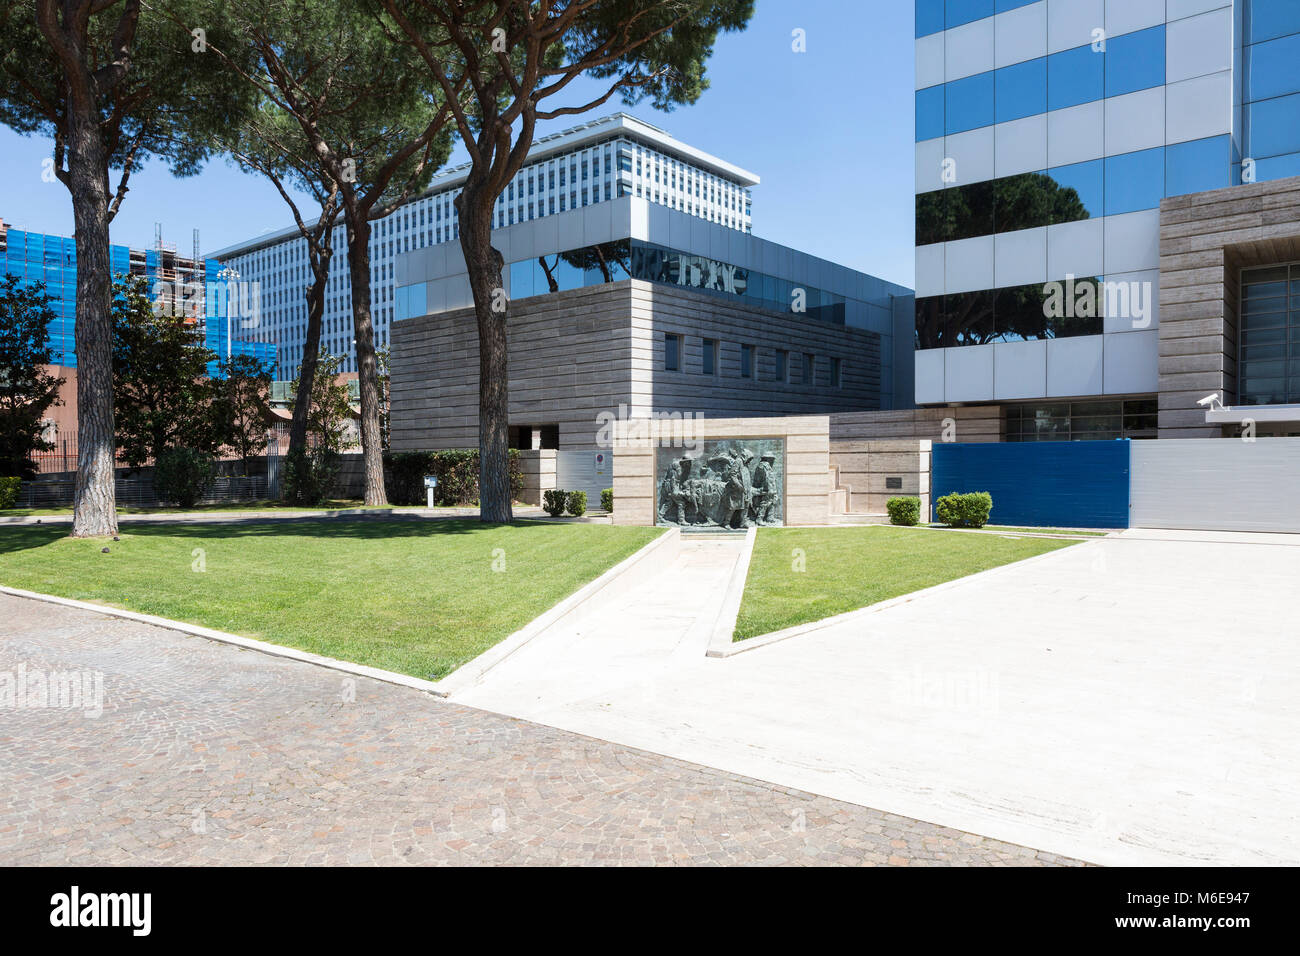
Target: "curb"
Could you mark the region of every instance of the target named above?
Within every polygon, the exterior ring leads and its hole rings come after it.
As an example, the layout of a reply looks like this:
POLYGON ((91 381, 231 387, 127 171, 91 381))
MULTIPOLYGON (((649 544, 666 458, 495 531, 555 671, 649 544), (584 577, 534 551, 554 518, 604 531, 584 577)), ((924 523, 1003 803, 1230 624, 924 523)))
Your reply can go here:
POLYGON ((732 647, 735 627, 742 601, 757 534, 757 527, 750 527, 747 531, 743 547, 730 576, 725 596, 720 604, 711 630, 706 657, 725 657, 727 648, 732 647))
POLYGON ((0 585, 0 593, 22 598, 40 601, 141 623, 262 653, 368 678, 437 695, 437 683, 424 679, 345 661, 183 622, 98 604, 22 590, 0 585))
POLYGON ((587 610, 592 600, 611 588, 636 586, 649 566, 651 575, 661 564, 657 559, 676 553, 682 543, 679 529, 671 528, 522 628, 447 675, 435 684, 432 692, 445 698, 475 684, 489 671, 531 641, 562 621, 570 622, 587 610))
MULTIPOLYGON (((434 509, 397 506, 388 508, 361 508, 305 511, 189 512, 168 512, 136 514, 119 514, 117 518, 119 525, 153 523, 197 524, 216 523, 294 521, 355 517, 382 519, 424 518, 441 520, 472 518, 478 515, 478 509, 434 509)), ((57 526, 73 524, 73 515, 0 516, 0 526, 57 526)), ((514 515, 517 520, 542 520, 541 516, 528 513, 514 515)))
MULTIPOLYGON (((1067 549, 1059 549, 954 579, 931 587, 901 595, 868 606, 816 621, 738 641, 732 641, 726 646, 711 644, 707 656, 725 658, 844 623, 850 623, 881 611, 954 588, 966 583, 1050 558, 1067 549)), ((1098 543, 1106 538, 1085 538, 1080 541, 1081 545, 1098 543)))

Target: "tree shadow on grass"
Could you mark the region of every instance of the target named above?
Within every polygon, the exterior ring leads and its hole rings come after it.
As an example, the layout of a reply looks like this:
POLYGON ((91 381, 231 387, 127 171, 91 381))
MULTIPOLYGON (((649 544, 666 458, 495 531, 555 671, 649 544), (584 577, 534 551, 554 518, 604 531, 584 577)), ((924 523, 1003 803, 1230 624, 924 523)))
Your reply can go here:
MULTIPOLYGON (((199 540, 220 540, 288 537, 301 538, 375 540, 406 538, 434 538, 451 535, 467 535, 501 529, 506 525, 485 523, 473 518, 430 518, 414 515, 377 515, 342 518, 291 518, 272 520, 257 518, 178 522, 136 520, 119 524, 119 534, 141 538, 181 537, 199 540)), ((68 537, 70 525, 64 524, 0 526, 0 554, 29 550, 46 546, 68 537)), ((553 523, 520 519, 511 523, 510 527, 535 531, 556 527, 553 523)))

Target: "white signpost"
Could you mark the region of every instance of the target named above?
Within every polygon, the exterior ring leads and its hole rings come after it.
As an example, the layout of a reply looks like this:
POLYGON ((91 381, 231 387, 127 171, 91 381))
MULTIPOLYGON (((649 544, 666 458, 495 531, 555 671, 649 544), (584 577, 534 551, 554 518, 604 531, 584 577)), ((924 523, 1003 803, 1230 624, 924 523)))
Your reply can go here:
POLYGON ((435 507, 435 492, 437 484, 437 480, 436 476, 424 476, 424 485, 426 489, 427 501, 427 507, 431 509, 435 507))

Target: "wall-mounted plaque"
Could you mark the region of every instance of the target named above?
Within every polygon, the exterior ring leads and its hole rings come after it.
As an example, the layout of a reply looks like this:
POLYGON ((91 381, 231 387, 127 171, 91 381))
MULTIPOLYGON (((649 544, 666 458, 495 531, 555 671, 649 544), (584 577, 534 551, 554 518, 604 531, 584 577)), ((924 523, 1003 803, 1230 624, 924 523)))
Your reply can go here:
POLYGON ((901 477, 886 477, 886 490, 892 490, 896 489, 901 490, 903 486, 903 481, 901 477))
POLYGON ((784 518, 785 474, 785 439, 729 439, 701 441, 695 449, 658 448, 656 458, 656 523, 662 525, 704 529, 744 530, 752 526, 782 526, 784 518))

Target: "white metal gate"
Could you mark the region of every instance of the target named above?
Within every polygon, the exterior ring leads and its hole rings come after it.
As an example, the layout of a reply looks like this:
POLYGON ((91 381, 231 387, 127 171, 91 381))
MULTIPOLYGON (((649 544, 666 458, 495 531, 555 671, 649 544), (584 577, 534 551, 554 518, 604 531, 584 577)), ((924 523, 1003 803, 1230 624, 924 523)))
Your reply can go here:
POLYGON ((1300 532, 1300 438, 1259 438, 1252 442, 1226 438, 1220 439, 1181 439, 1131 442, 1130 527, 1167 529, 1300 532))
POLYGON ((589 510, 600 508, 600 494, 602 490, 613 486, 612 454, 606 449, 585 449, 581 450, 558 450, 556 454, 556 487, 568 491, 580 490, 587 492, 589 510))

